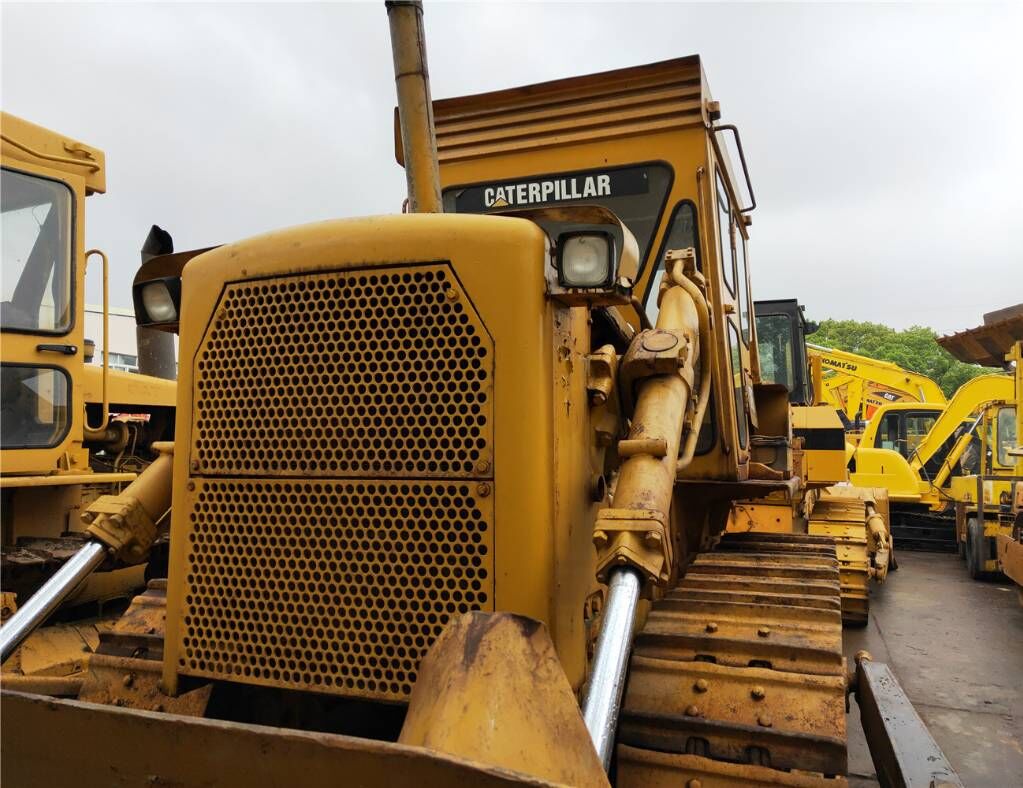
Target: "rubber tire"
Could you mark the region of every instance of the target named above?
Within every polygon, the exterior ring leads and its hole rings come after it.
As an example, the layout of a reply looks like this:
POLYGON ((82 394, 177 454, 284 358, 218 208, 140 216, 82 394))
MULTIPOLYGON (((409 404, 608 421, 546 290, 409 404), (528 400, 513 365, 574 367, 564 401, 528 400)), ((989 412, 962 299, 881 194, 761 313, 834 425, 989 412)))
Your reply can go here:
POLYGON ((969 576, 973 579, 981 579, 984 575, 983 565, 985 550, 983 528, 974 517, 967 520, 967 528, 965 550, 965 559, 969 576))

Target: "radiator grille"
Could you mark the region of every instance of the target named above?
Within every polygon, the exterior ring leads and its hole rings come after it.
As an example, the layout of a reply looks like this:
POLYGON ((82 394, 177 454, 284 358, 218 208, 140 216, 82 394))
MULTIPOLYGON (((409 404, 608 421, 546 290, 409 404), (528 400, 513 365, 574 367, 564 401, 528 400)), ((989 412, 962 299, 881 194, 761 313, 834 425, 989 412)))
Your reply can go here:
POLYGON ((489 338, 447 265, 431 265, 402 269, 345 272, 230 284, 226 290, 196 359, 194 468, 200 473, 229 476, 292 476, 429 477, 487 475, 492 449, 487 438, 492 408, 489 338))
POLYGON ((181 536, 185 545, 180 632, 173 646, 179 674, 382 700, 407 700, 421 660, 451 618, 472 610, 493 610, 493 343, 449 265, 432 264, 292 276, 227 284, 194 359, 194 419, 190 452, 190 485, 181 536))
POLYGON ((418 664, 451 617, 468 611, 493 609, 492 499, 474 495, 475 485, 455 482, 403 483, 399 482, 219 480, 204 481, 192 495, 183 636, 179 653, 179 671, 189 674, 297 689, 397 700, 409 697, 418 664))

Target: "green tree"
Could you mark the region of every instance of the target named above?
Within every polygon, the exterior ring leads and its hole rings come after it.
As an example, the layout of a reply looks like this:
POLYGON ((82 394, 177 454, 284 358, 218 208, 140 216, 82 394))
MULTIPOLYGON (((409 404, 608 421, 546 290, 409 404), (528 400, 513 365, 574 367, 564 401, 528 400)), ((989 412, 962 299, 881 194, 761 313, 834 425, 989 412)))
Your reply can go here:
POLYGON ((926 375, 935 381, 947 396, 951 396, 962 383, 979 375, 1001 370, 963 363, 957 360, 936 342, 937 333, 929 327, 915 326, 900 331, 877 323, 827 319, 820 322, 820 328, 807 339, 810 343, 895 363, 906 369, 926 375))

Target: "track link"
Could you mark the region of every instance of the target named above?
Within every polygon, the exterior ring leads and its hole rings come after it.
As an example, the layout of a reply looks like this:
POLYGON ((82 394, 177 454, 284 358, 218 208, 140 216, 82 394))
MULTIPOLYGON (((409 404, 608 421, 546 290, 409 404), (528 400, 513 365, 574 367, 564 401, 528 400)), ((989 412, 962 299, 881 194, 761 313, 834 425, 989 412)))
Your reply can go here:
POLYGON ((704 786, 745 785, 837 786, 846 784, 845 678, 842 651, 842 618, 839 562, 834 538, 791 534, 727 533, 716 550, 697 557, 678 586, 652 605, 644 628, 637 634, 630 664, 629 680, 619 722, 617 784, 624 786, 679 786, 696 779, 704 786))
POLYGON ((958 547, 956 538, 954 513, 938 513, 911 509, 893 504, 890 527, 895 545, 899 549, 914 551, 952 553, 957 552, 958 547))
POLYGON ((808 534, 831 537, 835 540, 836 552, 840 567, 842 614, 844 623, 859 626, 866 625, 869 613, 869 596, 871 577, 871 559, 868 549, 864 504, 863 499, 855 494, 844 496, 840 493, 817 497, 808 521, 808 534))

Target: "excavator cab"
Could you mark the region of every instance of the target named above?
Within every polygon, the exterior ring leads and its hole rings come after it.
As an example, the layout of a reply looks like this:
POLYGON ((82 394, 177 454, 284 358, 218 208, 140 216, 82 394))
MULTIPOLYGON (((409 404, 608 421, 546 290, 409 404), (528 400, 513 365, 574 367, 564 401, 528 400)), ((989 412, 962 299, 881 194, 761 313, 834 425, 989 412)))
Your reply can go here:
POLYGON ((761 377, 763 381, 785 385, 789 392, 789 402, 794 405, 812 405, 814 401, 814 389, 811 381, 808 361, 806 337, 816 326, 806 321, 803 309, 796 299, 756 301, 755 306, 757 339, 760 356, 761 377))

